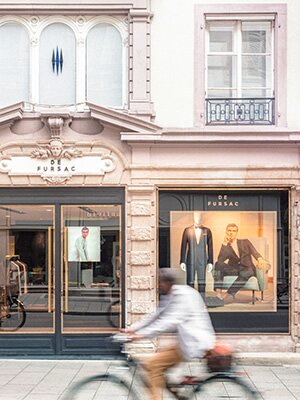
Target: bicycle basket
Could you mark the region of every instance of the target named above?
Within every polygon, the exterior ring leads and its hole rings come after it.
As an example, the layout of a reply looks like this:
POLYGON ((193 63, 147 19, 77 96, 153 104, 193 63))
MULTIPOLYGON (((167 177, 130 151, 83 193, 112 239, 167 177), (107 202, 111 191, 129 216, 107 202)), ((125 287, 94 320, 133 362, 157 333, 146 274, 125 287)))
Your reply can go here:
POLYGON ((233 351, 231 347, 225 344, 217 342, 218 343, 215 343, 214 347, 206 353, 205 358, 207 363, 207 367, 210 372, 220 372, 229 370, 231 368, 233 360, 233 351))

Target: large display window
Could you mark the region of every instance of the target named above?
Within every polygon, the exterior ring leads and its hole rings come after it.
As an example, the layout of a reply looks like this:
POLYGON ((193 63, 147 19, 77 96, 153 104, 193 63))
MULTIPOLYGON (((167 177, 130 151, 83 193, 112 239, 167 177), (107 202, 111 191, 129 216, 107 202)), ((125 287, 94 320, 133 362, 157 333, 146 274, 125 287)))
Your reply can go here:
POLYGON ((289 224, 288 202, 289 194, 287 190, 236 190, 232 191, 200 190, 162 190, 159 194, 159 266, 175 268, 180 283, 186 283, 200 292, 211 314, 216 329, 221 332, 288 332, 289 328, 288 318, 289 302, 288 290, 289 268, 288 240, 289 224))

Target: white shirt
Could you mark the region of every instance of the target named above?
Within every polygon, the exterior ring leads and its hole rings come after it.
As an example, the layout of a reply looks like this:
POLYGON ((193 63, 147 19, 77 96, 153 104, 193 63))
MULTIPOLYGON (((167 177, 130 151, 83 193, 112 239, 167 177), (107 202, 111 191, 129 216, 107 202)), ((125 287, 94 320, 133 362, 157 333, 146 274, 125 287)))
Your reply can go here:
POLYGON ((215 335, 208 312, 200 294, 197 291, 186 285, 173 285, 170 295, 164 296, 163 302, 155 313, 151 315, 143 321, 134 325, 132 329, 138 333, 146 337, 154 337, 164 333, 176 333, 183 356, 188 359, 195 358, 199 358, 203 356, 205 352, 213 347, 215 339, 215 335))

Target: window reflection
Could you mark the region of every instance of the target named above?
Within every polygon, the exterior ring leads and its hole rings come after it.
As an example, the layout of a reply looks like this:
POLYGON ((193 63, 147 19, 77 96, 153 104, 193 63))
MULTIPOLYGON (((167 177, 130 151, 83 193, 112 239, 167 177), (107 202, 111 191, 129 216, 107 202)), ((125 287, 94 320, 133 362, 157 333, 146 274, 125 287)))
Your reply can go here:
POLYGON ((63 275, 64 285, 63 312, 63 324, 64 332, 93 332, 112 329, 120 326, 120 303, 121 251, 120 240, 121 236, 120 225, 121 210, 120 206, 65 206, 63 210, 64 250, 63 258, 64 264, 64 271, 63 275))

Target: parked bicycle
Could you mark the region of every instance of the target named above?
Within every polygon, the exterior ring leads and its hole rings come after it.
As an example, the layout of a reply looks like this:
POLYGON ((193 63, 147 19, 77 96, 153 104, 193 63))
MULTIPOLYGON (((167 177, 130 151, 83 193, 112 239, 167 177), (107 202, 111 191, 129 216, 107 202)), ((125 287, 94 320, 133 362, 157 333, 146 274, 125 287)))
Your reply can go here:
MULTIPOLYGON (((90 398, 95 398, 99 395, 104 399, 106 397, 111 398, 114 394, 116 399, 121 399, 140 400, 146 398, 142 388, 147 388, 147 377, 143 372, 142 366, 124 349, 124 345, 127 341, 126 335, 114 335, 113 340, 121 343, 123 349, 122 351, 125 356, 125 360, 120 367, 113 367, 114 371, 109 372, 92 376, 81 380, 72 386, 65 394, 62 400, 77 400, 85 398, 83 395, 89 393, 90 398)), ((186 376, 178 382, 167 380, 167 390, 176 400, 198 399, 213 400, 220 399, 253 400, 258 398, 257 392, 249 386, 235 370, 232 368, 224 371, 216 372, 207 371, 203 377, 199 376, 186 376)))
POLYGON ((121 304, 120 299, 116 300, 115 300, 109 304, 107 311, 106 316, 107 321, 111 327, 116 328, 120 328, 120 320, 121 304))
POLYGON ((23 286, 24 293, 27 289, 25 265, 18 260, 18 256, 12 256, 7 258, 5 268, 4 284, 0 288, 0 331, 15 331, 19 329, 25 324, 26 318, 26 313, 24 305, 19 298, 21 292, 22 282, 21 284, 22 279, 25 279, 25 283, 23 286))

